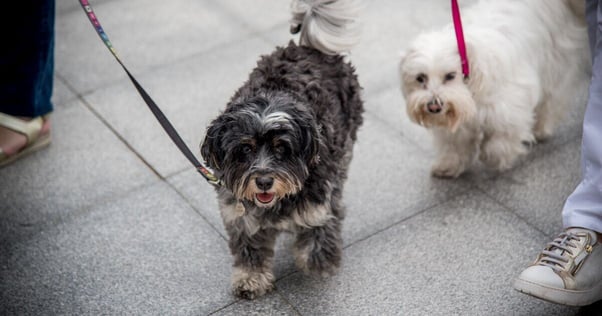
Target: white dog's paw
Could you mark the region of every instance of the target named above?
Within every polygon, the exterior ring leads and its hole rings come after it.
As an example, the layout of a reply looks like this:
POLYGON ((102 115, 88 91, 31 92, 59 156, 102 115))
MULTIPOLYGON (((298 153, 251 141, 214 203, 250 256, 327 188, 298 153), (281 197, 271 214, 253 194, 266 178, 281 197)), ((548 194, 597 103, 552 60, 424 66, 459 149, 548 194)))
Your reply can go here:
POLYGON ((251 300, 261 296, 271 291, 273 288, 274 275, 270 272, 256 272, 254 271, 250 272, 240 268, 235 268, 232 277, 233 292, 238 297, 251 300))
POLYGON ((498 171, 502 172, 512 168, 520 157, 524 155, 528 152, 527 147, 520 141, 513 141, 501 138, 496 138, 485 143, 481 151, 479 159, 489 168, 498 171))
POLYGON ((553 130, 551 126, 546 126, 539 123, 535 125, 533 132, 535 139, 539 142, 543 142, 549 139, 553 134, 553 130))
POLYGON ((447 155, 438 159, 436 163, 432 166, 431 170, 431 174, 436 177, 443 178, 456 178, 462 174, 466 169, 466 164, 463 159, 456 155, 447 155))

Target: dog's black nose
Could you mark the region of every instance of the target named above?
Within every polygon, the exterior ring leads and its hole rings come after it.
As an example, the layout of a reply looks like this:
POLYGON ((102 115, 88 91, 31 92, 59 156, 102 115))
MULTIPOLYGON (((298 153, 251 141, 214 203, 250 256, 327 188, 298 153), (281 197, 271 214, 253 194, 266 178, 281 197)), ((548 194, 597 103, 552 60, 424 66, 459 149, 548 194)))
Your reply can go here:
POLYGON ((264 191, 270 190, 273 184, 274 180, 272 177, 266 176, 260 176, 255 179, 256 184, 258 188, 264 191))

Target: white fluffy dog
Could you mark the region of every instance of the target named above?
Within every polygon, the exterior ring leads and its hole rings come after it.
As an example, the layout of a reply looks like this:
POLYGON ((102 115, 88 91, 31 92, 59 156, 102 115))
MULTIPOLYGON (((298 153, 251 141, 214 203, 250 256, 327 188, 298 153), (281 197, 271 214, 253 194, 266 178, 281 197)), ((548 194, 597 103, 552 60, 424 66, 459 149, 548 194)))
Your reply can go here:
POLYGON ((442 29, 419 35, 403 55, 400 65, 401 86, 410 120, 432 130, 439 154, 432 168, 432 175, 440 177, 457 177, 470 167, 478 158, 488 167, 500 171, 511 168, 519 157, 528 152, 529 145, 552 135, 556 123, 563 115, 568 104, 575 95, 575 83, 579 77, 587 74, 584 70, 589 63, 589 52, 582 0, 483 0, 461 11, 470 71, 469 78, 463 78, 454 29, 452 23, 442 29))

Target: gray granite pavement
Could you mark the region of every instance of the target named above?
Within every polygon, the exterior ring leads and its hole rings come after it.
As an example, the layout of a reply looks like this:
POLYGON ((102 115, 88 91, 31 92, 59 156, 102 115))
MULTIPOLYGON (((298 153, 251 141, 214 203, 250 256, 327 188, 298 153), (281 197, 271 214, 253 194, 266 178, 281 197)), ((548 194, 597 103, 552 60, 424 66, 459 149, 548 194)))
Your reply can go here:
MULTIPOLYGON (((306 276, 295 268, 290 249, 292 240, 286 233, 277 243, 275 266, 276 291, 254 301, 239 300, 230 293, 231 259, 214 192, 194 170, 167 137, 114 59, 99 39, 76 0, 57 0, 55 107, 51 146, 0 170, 0 315, 602 315, 602 303, 578 309, 549 303, 513 291, 512 280, 533 260, 538 252, 561 228, 560 208, 579 180, 580 134, 586 96, 580 95, 553 139, 538 146, 515 168, 499 176, 475 171, 455 180, 434 179, 428 173, 435 153, 428 132, 407 119, 396 72, 399 54, 417 33, 449 23, 449 0, 367 0, 363 14, 364 30, 362 40, 350 57, 364 89, 365 123, 361 128, 343 199, 349 211, 343 225, 344 251, 342 269, 337 275, 322 279, 306 276)), ((294 38, 288 33, 288 0, 127 0, 91 0, 91 4, 123 61, 164 111, 196 155, 208 122, 218 114, 237 87, 243 82, 259 57, 294 38)), ((474 0, 459 1, 464 7, 474 0)))

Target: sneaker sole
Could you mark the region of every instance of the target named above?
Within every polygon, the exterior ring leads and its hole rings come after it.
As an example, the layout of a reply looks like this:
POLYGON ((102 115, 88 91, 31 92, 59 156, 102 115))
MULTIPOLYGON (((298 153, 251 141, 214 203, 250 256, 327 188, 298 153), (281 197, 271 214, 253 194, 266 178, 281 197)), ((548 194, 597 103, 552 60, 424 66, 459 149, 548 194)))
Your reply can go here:
POLYGON ((549 287, 520 279, 516 279, 514 283, 514 287, 517 291, 554 303, 573 306, 583 306, 590 305, 602 299, 602 282, 591 289, 582 291, 567 290, 549 287))

